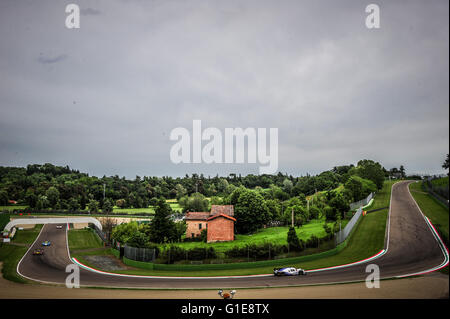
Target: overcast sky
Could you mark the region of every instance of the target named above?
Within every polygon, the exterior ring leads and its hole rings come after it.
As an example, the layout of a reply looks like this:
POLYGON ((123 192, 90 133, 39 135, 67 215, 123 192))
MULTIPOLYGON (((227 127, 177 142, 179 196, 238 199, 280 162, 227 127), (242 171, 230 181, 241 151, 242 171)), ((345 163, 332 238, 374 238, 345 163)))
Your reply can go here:
POLYGON ((200 118, 203 127, 230 128, 279 128, 279 171, 296 175, 315 174, 338 165, 349 164, 365 158, 377 160, 388 169, 404 165, 408 173, 443 173, 441 166, 449 149, 449 4, 447 0, 421 1, 298 1, 253 0, 137 1, 43 1, 1 0, 0 5, 0 166, 25 166, 32 163, 50 163, 64 165, 98 176, 181 176, 195 172, 213 175, 258 173, 259 164, 173 164, 168 156, 173 143, 169 138, 172 129, 182 126, 192 131, 192 121, 200 118), (81 8, 81 29, 66 29, 65 5, 76 2, 81 8), (367 29, 365 7, 371 3, 379 4, 381 12, 381 29, 367 29))

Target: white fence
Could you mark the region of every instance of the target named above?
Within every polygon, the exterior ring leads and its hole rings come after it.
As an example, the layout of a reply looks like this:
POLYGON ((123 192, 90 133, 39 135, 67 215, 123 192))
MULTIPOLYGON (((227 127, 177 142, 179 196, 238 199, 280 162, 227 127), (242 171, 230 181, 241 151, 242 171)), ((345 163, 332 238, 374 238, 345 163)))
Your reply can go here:
POLYGON ((357 223, 359 219, 362 215, 362 207, 359 207, 355 214, 344 228, 335 234, 335 238, 336 244, 337 245, 345 241, 350 234, 353 228, 357 223))
POLYGON ((350 206, 350 210, 352 210, 356 209, 360 207, 362 207, 368 204, 373 197, 374 195, 374 193, 370 193, 366 198, 361 200, 357 202, 351 203, 350 206))

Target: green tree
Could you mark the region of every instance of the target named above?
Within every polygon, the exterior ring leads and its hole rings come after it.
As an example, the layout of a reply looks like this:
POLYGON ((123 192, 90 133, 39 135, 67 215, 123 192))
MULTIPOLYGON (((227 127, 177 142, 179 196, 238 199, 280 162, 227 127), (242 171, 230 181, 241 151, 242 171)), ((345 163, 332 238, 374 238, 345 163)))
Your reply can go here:
POLYGON ((401 174, 401 177, 404 178, 406 177, 405 170, 404 166, 402 164, 399 169, 401 174))
POLYGON ((350 210, 350 206, 349 205, 341 194, 337 194, 329 203, 330 206, 334 209, 335 213, 337 216, 341 216, 342 219, 347 211, 348 212, 350 210))
POLYGON ((181 184, 177 184, 175 188, 176 192, 176 199, 179 200, 181 200, 179 199, 187 194, 187 193, 186 189, 181 184))
POLYGON ((375 184, 370 180, 366 179, 364 179, 356 175, 352 175, 347 181, 344 186, 346 190, 348 190, 352 201, 358 201, 366 197, 372 192, 376 192, 377 188, 375 184))
POLYGON ((106 198, 103 204, 102 211, 105 213, 111 213, 113 210, 113 203, 111 199, 107 198, 106 198))
POLYGON ((245 234, 254 232, 259 229, 270 220, 269 219, 270 216, 268 208, 262 195, 255 191, 249 190, 244 190, 240 195, 235 207, 236 229, 238 233, 245 234))
POLYGON ((59 200, 60 196, 59 190, 55 188, 57 187, 50 186, 52 187, 49 187, 45 194, 49 203, 49 206, 53 208, 55 208, 59 200))
POLYGON ((147 246, 147 245, 149 241, 149 238, 143 233, 139 231, 135 231, 137 232, 132 233, 131 237, 127 240, 126 244, 133 247, 144 248, 147 246))
POLYGON ((296 233, 295 228, 291 227, 290 227, 288 231, 287 237, 287 241, 290 250, 294 250, 299 251, 303 249, 301 242, 298 237, 296 233))
POLYGON ((46 196, 44 195, 40 195, 38 198, 36 205, 36 207, 38 210, 45 209, 50 207, 50 204, 46 196))
POLYGON ((133 234, 139 231, 138 223, 134 221, 127 223, 123 223, 118 225, 112 229, 112 233, 111 237, 116 240, 123 244, 127 243, 130 238, 131 238, 133 234))
POLYGON ((8 205, 8 194, 5 190, 1 190, 3 191, 0 191, 0 205, 4 206, 8 205))
POLYGON ((448 153, 447 156, 442 166, 442 168, 443 168, 448 170, 450 166, 449 155, 448 153))
POLYGON ((329 206, 326 206, 324 209, 325 216, 327 221, 336 221, 337 219, 337 215, 336 210, 329 206))
POLYGON ((71 197, 68 203, 69 210, 74 211, 76 211, 80 209, 80 205, 78 200, 77 199, 72 197, 72 199, 71 197))
POLYGON ((90 212, 98 212, 99 210, 99 202, 93 199, 91 199, 88 204, 88 208, 90 212))
POLYGON ((353 168, 349 170, 350 175, 357 175, 363 178, 368 179, 375 183, 377 189, 381 189, 383 187, 384 179, 384 171, 382 166, 377 162, 370 160, 362 160, 358 162, 358 166, 353 168))
POLYGON ((203 195, 199 193, 195 193, 191 196, 186 198, 186 197, 181 198, 179 202, 180 206, 183 208, 183 212, 205 212, 209 211, 209 202, 207 198, 203 195))
POLYGON ((125 199, 119 199, 117 200, 116 201, 116 206, 122 209, 123 208, 125 208, 125 199))
POLYGON ((158 202, 155 208, 155 215, 151 223, 150 234, 150 241, 156 243, 164 243, 177 241, 177 231, 175 223, 170 219, 170 215, 172 212, 170 205, 166 203, 165 199, 161 198, 158 202))

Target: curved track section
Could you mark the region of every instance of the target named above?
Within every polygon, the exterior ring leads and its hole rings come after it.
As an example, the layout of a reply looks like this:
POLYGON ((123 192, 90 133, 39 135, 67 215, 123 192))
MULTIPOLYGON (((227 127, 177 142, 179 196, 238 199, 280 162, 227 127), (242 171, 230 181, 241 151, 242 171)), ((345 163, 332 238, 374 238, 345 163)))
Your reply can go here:
MULTIPOLYGON (((419 274, 436 270, 448 264, 448 251, 435 233, 409 192, 408 186, 409 182, 400 182, 393 185, 391 199, 386 245, 385 251, 374 258, 357 263, 338 268, 324 269, 309 272, 307 276, 287 277, 261 276, 224 277, 216 278, 209 277, 181 278, 138 276, 123 276, 97 272, 82 268, 80 270, 80 286, 87 286, 129 288, 173 288, 177 289, 198 288, 215 288, 273 287, 339 283, 357 281, 364 281, 368 275, 365 271, 367 264, 374 263, 379 266, 381 279, 419 274)), ((67 244, 66 231, 62 229, 58 229, 53 225, 45 225, 37 239, 19 263, 17 269, 18 273, 26 278, 40 282, 64 284, 68 273, 65 272, 66 266, 73 263, 69 255, 67 244), (46 240, 50 240, 53 246, 45 247, 45 256, 32 256, 33 249, 41 247, 41 243, 46 240)))

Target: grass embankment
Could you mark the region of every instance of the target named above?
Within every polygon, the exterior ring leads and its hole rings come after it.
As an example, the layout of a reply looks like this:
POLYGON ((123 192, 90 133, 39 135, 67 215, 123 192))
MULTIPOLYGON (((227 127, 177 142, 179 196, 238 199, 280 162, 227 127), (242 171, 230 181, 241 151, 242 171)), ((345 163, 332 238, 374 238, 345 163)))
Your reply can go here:
MULTIPOLYGON (((274 266, 294 266, 306 269, 314 269, 339 265, 354 262, 374 255, 384 248, 384 242, 388 209, 385 209, 363 216, 349 240, 332 250, 318 254, 292 258, 249 263, 214 265, 205 264, 203 265, 159 265, 148 263, 129 262, 125 260, 130 266, 139 268, 113 272, 126 274, 145 275, 176 276, 203 276, 246 275, 272 273, 274 266)), ((392 185, 395 181, 386 181, 382 189, 377 193, 372 207, 380 208, 389 206, 392 185)))
POLYGON ((73 257, 77 259, 84 264, 91 266, 95 268, 95 266, 90 264, 83 258, 86 256, 103 256, 118 257, 118 254, 115 254, 116 251, 110 248, 105 248, 103 242, 93 230, 88 229, 76 230, 73 229, 68 231, 68 243, 71 257, 73 257))
POLYGON ((3 263, 2 272, 4 278, 15 282, 24 283, 30 282, 18 275, 16 271, 17 265, 20 260, 34 241, 38 235, 43 225, 36 225, 33 229, 27 230, 23 230, 17 231, 15 236, 12 241, 12 243, 0 243, 0 259, 3 263), (15 245, 16 244, 21 244, 21 246, 15 245))
POLYGON ((68 241, 70 250, 82 250, 89 249, 102 248, 103 247, 103 243, 99 237, 92 230, 88 229, 83 229, 75 230, 73 229, 68 231, 68 241))
MULTIPOLYGON (((421 182, 417 182, 409 185, 409 188, 413 197, 417 203, 423 213, 428 217, 439 233, 443 241, 448 245, 449 235, 449 209, 431 195, 423 191, 421 186, 421 182)), ((448 266, 440 271, 444 273, 449 274, 449 268, 448 266)))

